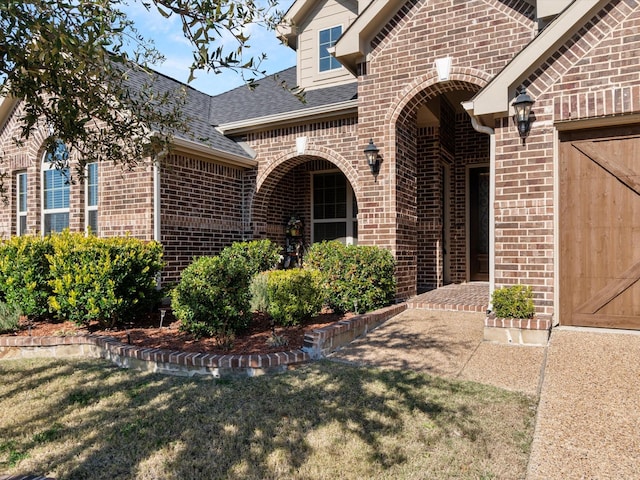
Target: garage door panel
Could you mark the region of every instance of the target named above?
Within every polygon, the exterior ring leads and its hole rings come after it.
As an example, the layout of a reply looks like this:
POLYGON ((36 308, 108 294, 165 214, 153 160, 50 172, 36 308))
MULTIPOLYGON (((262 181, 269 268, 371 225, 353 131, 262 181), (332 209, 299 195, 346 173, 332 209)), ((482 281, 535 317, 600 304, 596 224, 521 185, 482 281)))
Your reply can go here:
POLYGON ((635 126, 623 137, 603 131, 562 134, 560 149, 560 190, 559 194, 560 236, 560 323, 568 325, 581 325, 640 329, 640 259, 640 126, 635 126))

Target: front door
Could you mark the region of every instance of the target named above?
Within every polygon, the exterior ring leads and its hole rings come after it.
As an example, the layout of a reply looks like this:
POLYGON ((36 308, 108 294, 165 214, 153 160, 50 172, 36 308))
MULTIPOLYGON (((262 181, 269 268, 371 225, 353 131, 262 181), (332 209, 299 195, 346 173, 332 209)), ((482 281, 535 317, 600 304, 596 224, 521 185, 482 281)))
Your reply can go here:
POLYGON ((468 221, 469 227, 469 244, 468 248, 469 254, 469 281, 489 281, 489 275, 489 167, 484 166, 482 167, 471 167, 468 172, 469 198, 469 217, 468 221))

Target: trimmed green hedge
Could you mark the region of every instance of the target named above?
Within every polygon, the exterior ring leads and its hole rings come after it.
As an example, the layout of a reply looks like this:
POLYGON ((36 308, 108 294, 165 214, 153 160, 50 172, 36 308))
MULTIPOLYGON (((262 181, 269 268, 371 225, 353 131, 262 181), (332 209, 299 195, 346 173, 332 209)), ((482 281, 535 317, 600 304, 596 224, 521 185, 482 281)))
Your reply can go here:
POLYGON ((66 232, 45 237, 21 236, 0 243, 0 300, 16 305, 28 317, 43 317, 51 315, 59 320, 71 320, 78 324, 86 324, 92 320, 98 320, 106 328, 126 320, 131 321, 154 305, 161 298, 156 286, 156 277, 163 267, 162 246, 156 242, 145 242, 131 237, 117 238, 101 238, 66 232))
POLYGON ((315 316, 320 312, 324 303, 321 286, 321 275, 315 270, 298 268, 289 270, 277 270, 266 272, 267 280, 267 290, 268 302, 266 311, 277 324, 285 326, 298 325, 305 319, 315 316))
POLYGON ((281 247, 266 238, 262 240, 257 240, 241 242, 235 242, 230 246, 226 247, 220 252, 220 256, 227 259, 238 258, 243 259, 250 278, 261 272, 273 269, 276 267, 280 260, 281 247))
POLYGON ((171 294, 173 314, 180 320, 182 329, 193 334, 197 337, 212 336, 222 340, 230 338, 237 332, 247 327, 251 318, 249 286, 250 276, 244 259, 239 256, 199 257, 182 272, 181 280, 171 294))
POLYGON ((499 318, 507 318, 528 319, 533 318, 535 311, 535 306, 533 300, 533 292, 530 286, 517 285, 513 285, 496 289, 492 294, 492 304, 495 315, 499 318))
POLYGON ((391 304, 395 298, 396 282, 394 274, 395 268, 395 261, 392 254, 387 250, 373 246, 360 246, 352 245, 346 246, 338 241, 314 243, 305 258, 305 267, 317 269, 321 274, 328 305, 337 312, 342 313, 350 311, 358 313, 371 311, 391 304))

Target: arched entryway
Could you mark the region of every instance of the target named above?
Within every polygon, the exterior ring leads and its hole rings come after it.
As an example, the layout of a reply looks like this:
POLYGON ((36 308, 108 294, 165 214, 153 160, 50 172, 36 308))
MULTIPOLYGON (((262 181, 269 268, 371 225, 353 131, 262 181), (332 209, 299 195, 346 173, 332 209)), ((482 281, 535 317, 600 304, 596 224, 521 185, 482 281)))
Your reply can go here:
POLYGON ((305 248, 316 242, 337 239, 347 244, 356 244, 358 236, 357 214, 358 210, 356 194, 351 183, 343 171, 334 163, 324 158, 313 155, 299 155, 282 161, 265 176, 259 184, 252 203, 252 228, 254 238, 269 238, 283 246, 283 253, 286 257, 296 245, 292 246, 292 242, 301 242, 305 248), (299 238, 293 238, 289 224, 295 220, 299 220, 302 227, 299 232, 299 238))
POLYGON ((424 292, 447 284, 489 280, 489 173, 490 153, 488 136, 475 131, 460 103, 470 99, 479 90, 479 86, 462 81, 439 82, 418 92, 406 103, 396 121, 396 153, 398 177, 397 210, 408 212, 415 221, 415 239, 405 236, 404 251, 415 252, 417 293, 424 292), (415 196, 403 195, 404 191, 415 191, 415 196))

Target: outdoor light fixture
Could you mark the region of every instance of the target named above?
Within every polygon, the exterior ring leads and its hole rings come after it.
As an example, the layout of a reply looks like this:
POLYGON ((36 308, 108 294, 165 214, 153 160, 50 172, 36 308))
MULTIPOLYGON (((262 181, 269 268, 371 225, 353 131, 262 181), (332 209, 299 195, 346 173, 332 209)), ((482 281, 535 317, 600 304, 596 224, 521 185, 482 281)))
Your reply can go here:
POLYGON ((365 149, 364 148, 364 153, 366 157, 367 161, 372 173, 374 176, 378 174, 380 167, 380 160, 378 156, 379 150, 374 144, 372 139, 370 139, 369 143, 365 149))
POLYGON ((512 104, 514 109, 514 120, 518 127, 518 132, 524 143, 526 138, 529 134, 531 126, 530 113, 531 115, 531 108, 535 101, 526 93, 526 89, 523 87, 519 92, 512 104))

